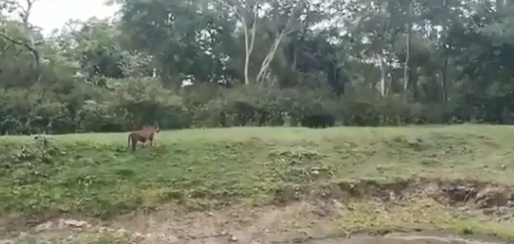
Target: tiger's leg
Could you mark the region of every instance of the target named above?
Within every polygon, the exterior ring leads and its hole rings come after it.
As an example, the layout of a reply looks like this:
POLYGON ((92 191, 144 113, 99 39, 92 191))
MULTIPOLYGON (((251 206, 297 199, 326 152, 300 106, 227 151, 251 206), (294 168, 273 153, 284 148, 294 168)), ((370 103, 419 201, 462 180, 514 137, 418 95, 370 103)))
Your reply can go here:
POLYGON ((148 140, 150 144, 150 146, 153 146, 154 144, 154 134, 151 134, 148 139, 148 140))

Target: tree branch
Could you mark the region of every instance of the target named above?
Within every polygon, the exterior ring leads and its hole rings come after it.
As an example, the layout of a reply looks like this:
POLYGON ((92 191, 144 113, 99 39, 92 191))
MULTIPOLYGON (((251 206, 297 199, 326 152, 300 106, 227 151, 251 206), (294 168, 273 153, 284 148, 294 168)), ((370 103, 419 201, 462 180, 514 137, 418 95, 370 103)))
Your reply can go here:
POLYGON ((0 37, 1 37, 10 42, 16 45, 22 46, 28 50, 29 51, 30 51, 33 56, 33 58, 35 61, 36 66, 38 69, 40 65, 39 62, 39 52, 30 45, 24 42, 17 40, 14 39, 8 36, 7 34, 0 32, 0 37))

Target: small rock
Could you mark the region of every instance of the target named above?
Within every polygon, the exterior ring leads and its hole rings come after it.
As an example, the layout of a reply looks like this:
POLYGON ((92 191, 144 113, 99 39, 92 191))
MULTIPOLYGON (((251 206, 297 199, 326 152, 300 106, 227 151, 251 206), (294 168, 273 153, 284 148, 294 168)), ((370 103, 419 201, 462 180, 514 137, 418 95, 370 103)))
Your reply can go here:
POLYGON ((220 235, 225 236, 228 234, 227 231, 222 231, 221 230, 220 235))
POLYGON ((389 199, 392 201, 396 200, 396 194, 392 191, 390 191, 389 194, 389 199))
POLYGON ((35 229, 36 233, 37 232, 48 230, 52 228, 53 224, 51 221, 48 221, 46 222, 36 226, 35 229))
POLYGON ((469 207, 465 206, 461 207, 459 207, 458 210, 464 212, 469 210, 469 207))
POLYGON ((508 207, 512 207, 510 208, 514 207, 514 201, 510 200, 508 201, 506 206, 508 207))
POLYGON ((411 146, 415 147, 419 147, 423 141, 419 138, 411 137, 407 137, 406 140, 407 143, 411 146))
POLYGON ((170 244, 175 243, 180 243, 181 241, 180 239, 175 236, 171 235, 168 236, 166 241, 170 244))
POLYGON ((64 229, 66 227, 64 223, 64 220, 63 219, 59 219, 57 227, 59 230, 64 229))
POLYGON ((238 240, 238 239, 235 235, 231 235, 229 239, 230 242, 237 242, 238 240))
POLYGON ((327 216, 329 214, 328 211, 329 210, 318 208, 314 209, 313 208, 312 213, 313 213, 318 216, 323 217, 327 216))
POLYGON ((83 221, 80 221, 72 219, 68 219, 63 221, 64 225, 66 226, 78 228, 86 227, 87 226, 87 222, 83 221))
POLYGON ((510 212, 509 208, 502 206, 504 207, 497 207, 495 212, 496 212, 497 215, 506 215, 510 212))
POLYGON ((506 169, 506 165, 504 164, 502 164, 501 167, 502 170, 505 170, 506 169))
POLYGON ((192 235, 191 233, 187 233, 183 235, 183 238, 187 240, 193 240, 197 239, 195 235, 192 235))
POLYGON ((156 236, 158 240, 165 241, 167 239, 165 234, 161 233, 158 233, 156 236))
POLYGON ((207 215, 208 216, 210 217, 214 215, 213 212, 208 212, 207 215))
POLYGON ((123 235, 127 233, 127 230, 126 230, 122 228, 120 229, 119 229, 115 232, 117 232, 117 234, 123 235))
POLYGON ((513 218, 511 216, 505 215, 503 216, 502 217, 501 215, 500 220, 507 221, 511 220, 513 218))

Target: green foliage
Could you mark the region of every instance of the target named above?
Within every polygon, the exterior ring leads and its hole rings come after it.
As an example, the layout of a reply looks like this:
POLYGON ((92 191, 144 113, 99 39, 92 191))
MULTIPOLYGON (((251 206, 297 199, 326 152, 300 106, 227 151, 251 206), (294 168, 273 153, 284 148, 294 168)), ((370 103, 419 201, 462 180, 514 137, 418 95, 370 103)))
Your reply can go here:
POLYGON ((156 80, 148 79, 108 81, 110 89, 96 94, 88 94, 87 89, 96 90, 87 85, 82 89, 76 89, 67 97, 82 96, 92 98, 67 102, 59 99, 59 95, 50 93, 38 93, 21 89, 0 90, 2 106, 0 106, 0 123, 3 134, 27 134, 50 133, 56 134, 82 132, 118 132, 134 130, 142 125, 158 125, 163 129, 175 129, 203 127, 237 126, 242 125, 253 126, 257 125, 268 126, 300 126, 299 122, 305 115, 320 114, 330 114, 336 117, 337 124, 349 126, 396 126, 412 124, 431 124, 472 122, 477 123, 509 123, 514 121, 508 97, 493 98, 463 97, 452 102, 423 104, 410 102, 405 96, 394 95, 385 97, 371 95, 375 92, 370 90, 351 91, 341 98, 326 95, 321 91, 301 91, 294 89, 233 88, 229 89, 217 87, 217 95, 211 96, 213 90, 205 89, 205 97, 199 89, 193 92, 177 95, 163 88, 156 80), (240 108, 234 108, 234 104, 248 104, 240 108), (222 115, 225 111, 229 117, 224 120, 222 115), (261 124, 260 117, 265 116, 261 124))
POLYGON ((255 6, 246 6, 244 1, 153 1, 117 0, 120 5, 120 20, 105 20, 71 21, 59 32, 44 37, 28 23, 28 13, 18 20, 1 15, 16 10, 17 5, 0 6, 0 74, 0 134, 19 134, 128 131, 143 125, 157 124, 164 129, 250 125, 281 126, 296 126, 307 117, 321 114, 335 116, 338 125, 361 126, 472 122, 509 124, 514 122, 512 101, 514 69, 514 45, 511 34, 513 4, 500 1, 485 1, 468 5, 457 1, 432 1, 366 0, 320 5, 301 0, 273 1, 254 1, 255 6), (348 14, 334 22, 332 11, 348 14), (192 81, 193 85, 184 87, 184 80, 192 81), (341 23, 346 27, 344 32, 339 29, 341 23))

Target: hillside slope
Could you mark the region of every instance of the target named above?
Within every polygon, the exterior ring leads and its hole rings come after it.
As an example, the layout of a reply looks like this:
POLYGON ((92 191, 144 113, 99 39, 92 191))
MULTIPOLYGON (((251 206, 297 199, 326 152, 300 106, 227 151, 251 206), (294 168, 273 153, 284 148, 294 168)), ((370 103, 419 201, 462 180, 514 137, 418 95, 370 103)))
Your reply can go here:
POLYGON ((514 194, 514 168, 510 163, 514 147, 510 142, 514 135, 514 127, 462 125, 457 126, 388 128, 337 128, 318 130, 299 128, 240 128, 171 131, 158 134, 155 147, 140 148, 134 154, 127 150, 127 134, 76 134, 50 137, 47 143, 32 137, 6 136, 0 138, 0 195, 1 227, 5 233, 24 229, 30 231, 43 229, 49 238, 59 237, 69 227, 83 230, 72 237, 100 240, 106 232, 118 233, 121 237, 155 241, 156 236, 147 233, 167 233, 179 240, 237 233, 240 237, 254 232, 289 239, 345 235, 356 232, 386 233, 393 231, 442 231, 463 234, 495 235, 507 239, 514 239, 514 227, 510 227, 514 194), (88 221, 81 224, 68 218, 88 221))

